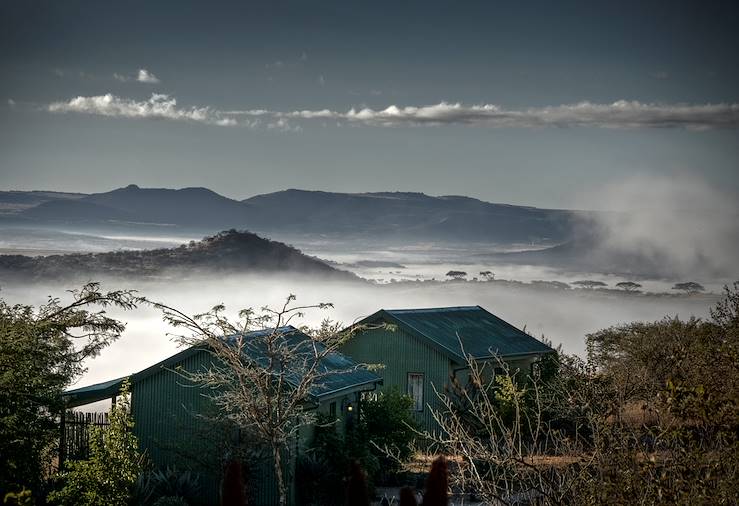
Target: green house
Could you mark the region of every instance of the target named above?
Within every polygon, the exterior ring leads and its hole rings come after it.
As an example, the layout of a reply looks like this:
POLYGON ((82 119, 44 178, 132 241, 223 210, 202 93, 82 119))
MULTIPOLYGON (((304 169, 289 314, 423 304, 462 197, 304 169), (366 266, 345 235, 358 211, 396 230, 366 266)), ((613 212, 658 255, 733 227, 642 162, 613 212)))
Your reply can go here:
POLYGON ((356 332, 355 337, 342 347, 341 351, 360 363, 385 365, 378 373, 382 378, 382 389, 395 388, 412 396, 417 419, 422 428, 431 431, 438 428, 431 411, 440 406, 434 388, 441 392, 453 376, 461 379, 467 369, 466 356, 471 356, 479 362, 488 362, 492 371, 499 363, 496 356, 503 360, 512 372, 518 370, 527 374, 542 355, 554 352, 552 348, 478 306, 419 309, 380 310, 356 324, 367 328, 356 332))
MULTIPOLYGON (((205 389, 187 382, 176 370, 180 368, 194 372, 215 365, 215 357, 202 347, 191 347, 131 376, 131 406, 135 424, 134 429, 141 447, 153 464, 160 468, 171 466, 181 470, 191 470, 200 474, 202 503, 217 505, 224 462, 229 456, 228 451, 236 442, 246 447, 250 444, 239 431, 214 422, 215 408, 205 389)), ((307 408, 337 418, 341 427, 349 417, 357 416, 362 391, 375 390, 381 380, 377 375, 361 367, 341 353, 331 353, 321 362, 322 378, 313 388, 307 401, 307 408)), ((277 492, 272 474, 272 465, 269 456, 245 463, 247 487, 250 497, 249 505, 266 505, 277 504, 277 492)), ((124 377, 110 381, 67 391, 65 395, 68 409, 114 397, 119 393, 124 377)), ((294 464, 303 447, 312 438, 312 429, 302 431, 291 452, 291 462, 286 463, 286 475, 292 480, 294 464)), ((295 343, 303 339, 308 344, 309 337, 292 327, 277 329, 295 343)), ((257 348, 248 352, 255 361, 263 358, 257 348)), ((246 340, 267 330, 243 335, 246 340)), ((296 499, 291 491, 290 502, 296 499)))

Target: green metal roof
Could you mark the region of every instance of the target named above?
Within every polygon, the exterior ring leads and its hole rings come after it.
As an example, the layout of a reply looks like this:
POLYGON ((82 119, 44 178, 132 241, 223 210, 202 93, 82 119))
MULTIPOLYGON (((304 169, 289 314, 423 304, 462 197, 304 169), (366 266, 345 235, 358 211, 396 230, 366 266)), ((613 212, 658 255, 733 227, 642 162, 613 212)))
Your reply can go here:
MULTIPOLYGON (((310 393, 312 397, 318 400, 335 396, 342 392, 366 385, 381 383, 381 378, 374 373, 360 366, 341 353, 333 352, 325 356, 318 369, 321 378, 313 385, 310 393)), ((64 394, 69 408, 111 398, 119 392, 125 377, 66 391, 64 394)), ((178 353, 131 376, 132 383, 139 381, 173 365, 196 353, 206 350, 201 346, 194 346, 178 353)), ((301 343, 305 343, 305 353, 312 353, 312 343, 310 337, 291 326, 275 329, 300 353, 301 343)), ((263 341, 255 340, 255 346, 244 346, 248 356, 256 361, 264 360, 264 353, 260 348, 263 341)), ((248 344, 248 337, 256 337, 275 330, 262 330, 243 334, 248 344)), ((297 383, 300 379, 295 375, 286 374, 287 382, 297 383)), ((225 338, 233 340, 234 336, 229 336, 225 338)))
POLYGON ((109 399, 118 394, 122 384, 126 377, 122 377, 117 379, 65 391, 64 396, 67 402, 67 407, 70 408, 95 402, 106 399, 109 399))
POLYGON ((540 354, 554 352, 552 348, 487 311, 479 306, 437 308, 382 310, 362 320, 359 324, 383 321, 398 325, 418 337, 426 340, 434 347, 457 362, 464 363, 466 354, 478 359, 495 356, 508 357, 540 354))

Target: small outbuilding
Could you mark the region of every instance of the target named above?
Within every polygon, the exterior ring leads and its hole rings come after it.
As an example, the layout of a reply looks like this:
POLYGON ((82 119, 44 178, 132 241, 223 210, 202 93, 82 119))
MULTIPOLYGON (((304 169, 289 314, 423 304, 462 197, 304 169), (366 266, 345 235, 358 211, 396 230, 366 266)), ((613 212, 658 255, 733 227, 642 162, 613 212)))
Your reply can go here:
POLYGON ((500 358, 514 372, 529 373, 536 362, 544 355, 555 352, 552 348, 479 306, 465 306, 419 309, 380 310, 357 323, 360 328, 352 339, 342 346, 341 351, 359 363, 378 364, 385 366, 377 372, 382 378, 382 389, 398 389, 413 398, 416 417, 422 429, 431 431, 438 428, 431 411, 440 405, 433 388, 442 391, 453 377, 462 375, 467 368, 467 355, 479 362, 490 362, 490 369, 494 371, 500 358))

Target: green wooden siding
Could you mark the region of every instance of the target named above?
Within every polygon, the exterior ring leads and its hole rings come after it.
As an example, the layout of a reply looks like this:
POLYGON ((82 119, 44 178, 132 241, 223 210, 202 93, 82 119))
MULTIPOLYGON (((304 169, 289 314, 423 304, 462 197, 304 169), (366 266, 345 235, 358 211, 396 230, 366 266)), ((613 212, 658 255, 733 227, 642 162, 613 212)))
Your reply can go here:
POLYGON ((397 327, 394 331, 386 329, 371 329, 360 333, 342 347, 340 351, 359 363, 375 364, 380 363, 386 367, 376 372, 383 380, 382 390, 397 388, 403 393, 407 392, 407 373, 424 373, 424 407, 422 411, 415 414, 423 429, 432 430, 438 429, 428 405, 437 410, 440 403, 434 391, 433 386, 441 391, 447 383, 451 369, 449 359, 414 336, 397 327))

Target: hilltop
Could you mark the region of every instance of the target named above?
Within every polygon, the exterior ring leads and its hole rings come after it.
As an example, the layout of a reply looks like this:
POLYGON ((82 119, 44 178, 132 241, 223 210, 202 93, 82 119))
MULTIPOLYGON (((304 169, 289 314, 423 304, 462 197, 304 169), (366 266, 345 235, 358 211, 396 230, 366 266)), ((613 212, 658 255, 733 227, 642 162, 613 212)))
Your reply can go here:
POLYGON ((252 273, 257 272, 281 272, 327 276, 338 279, 356 279, 352 274, 334 268, 317 259, 306 256, 298 250, 282 243, 262 238, 253 233, 230 230, 174 248, 97 253, 56 255, 33 257, 18 255, 0 255, 0 280, 18 279, 28 281, 79 277, 120 276, 136 278, 164 277, 176 274, 191 275, 206 272, 252 273))

